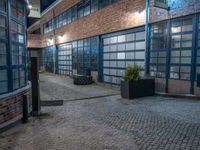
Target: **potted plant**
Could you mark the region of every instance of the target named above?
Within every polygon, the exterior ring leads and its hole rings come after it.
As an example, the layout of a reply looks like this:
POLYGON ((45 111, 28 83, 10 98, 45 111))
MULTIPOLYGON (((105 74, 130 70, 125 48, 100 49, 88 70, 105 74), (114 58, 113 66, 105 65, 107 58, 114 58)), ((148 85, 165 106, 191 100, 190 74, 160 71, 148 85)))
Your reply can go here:
POLYGON ((121 82, 121 94, 122 98, 132 99, 142 97, 149 96, 153 96, 155 93, 155 80, 151 78, 143 78, 140 76, 142 68, 136 65, 132 66, 128 66, 128 68, 126 69, 124 77, 122 81, 121 82))

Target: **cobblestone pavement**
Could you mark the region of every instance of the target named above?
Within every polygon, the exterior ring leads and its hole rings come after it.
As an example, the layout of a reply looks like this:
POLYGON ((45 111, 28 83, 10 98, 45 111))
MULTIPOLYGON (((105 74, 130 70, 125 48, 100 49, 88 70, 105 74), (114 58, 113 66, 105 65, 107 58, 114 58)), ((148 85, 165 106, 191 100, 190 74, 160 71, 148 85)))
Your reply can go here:
POLYGON ((95 84, 84 86, 78 86, 73 84, 73 80, 68 77, 60 76, 59 76, 52 74, 42 73, 44 74, 40 74, 40 86, 41 100, 70 100, 88 98, 93 97, 97 97, 101 96, 110 95, 119 94, 119 90, 117 88, 113 88, 102 86, 98 86, 95 84))
POLYGON ((20 124, 13 128, 5 132, 0 135, 0 149, 11 150, 180 150, 200 150, 200 101, 177 99, 157 97, 151 97, 143 98, 131 101, 121 99, 120 96, 111 96, 102 98, 74 101, 66 101, 63 106, 57 107, 43 107, 42 110, 43 115, 38 118, 31 118, 29 124, 20 124))

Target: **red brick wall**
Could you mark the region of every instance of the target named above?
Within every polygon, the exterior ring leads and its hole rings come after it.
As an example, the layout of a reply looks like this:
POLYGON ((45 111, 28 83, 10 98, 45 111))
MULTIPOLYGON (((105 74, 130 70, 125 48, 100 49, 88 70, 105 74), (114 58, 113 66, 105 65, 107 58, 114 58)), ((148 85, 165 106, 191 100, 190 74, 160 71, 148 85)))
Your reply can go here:
POLYGON ((169 79, 168 82, 168 90, 169 90, 168 92, 172 94, 189 94, 190 92, 190 81, 178 80, 169 79))
POLYGON ((6 98, 0 98, 0 128, 4 127, 5 123, 7 126, 7 122, 8 122, 16 118, 21 118, 23 113, 23 95, 27 95, 28 97, 29 106, 31 109, 32 104, 31 103, 31 89, 30 86, 27 90, 26 88, 25 90, 13 95, 5 97, 6 98))
POLYGON ((29 49, 30 48, 40 48, 44 46, 43 36, 41 35, 32 34, 28 34, 28 45, 27 43, 29 49))
MULTIPOLYGON (((146 13, 145 8, 145 0, 119 0, 118 2, 104 8, 98 11, 87 16, 81 18, 63 27, 58 29, 55 31, 56 35, 55 37, 53 32, 44 35, 44 38, 48 38, 56 37, 56 43, 62 43, 89 37, 96 35, 100 35, 106 33, 114 32, 117 31, 131 28, 144 25, 145 23, 145 17, 146 13), (57 38, 60 35, 62 35, 62 39, 57 38)), ((63 0, 54 10, 55 10, 55 14, 58 15, 59 13, 65 11, 61 9, 65 9, 65 10, 70 7, 78 2, 78 0, 71 0, 67 1, 63 0)), ((45 14, 41 19, 41 27, 43 27, 43 24, 49 20, 53 18, 52 13, 53 9, 51 11, 45 14)))

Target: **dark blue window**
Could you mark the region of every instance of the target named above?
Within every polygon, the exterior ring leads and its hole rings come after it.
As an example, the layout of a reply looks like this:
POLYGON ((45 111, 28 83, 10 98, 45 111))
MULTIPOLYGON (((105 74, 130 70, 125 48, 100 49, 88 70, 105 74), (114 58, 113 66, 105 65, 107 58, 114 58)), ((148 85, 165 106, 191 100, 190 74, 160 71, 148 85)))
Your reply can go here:
POLYGON ((188 80, 190 80, 190 76, 192 59, 192 49, 193 31, 192 18, 188 18, 184 19, 179 19, 172 21, 171 30, 171 47, 170 66, 170 78, 188 80))
POLYGON ((192 57, 193 41, 193 17, 189 17, 185 18, 182 18, 169 21, 166 21, 158 23, 151 25, 151 37, 150 58, 150 75, 152 76, 161 77, 165 78, 168 72, 169 72, 169 78, 174 79, 186 80, 190 80, 191 76, 192 57), (171 23, 169 27, 167 27, 167 23, 171 23), (169 40, 170 45, 167 45, 167 44, 169 40), (170 55, 167 55, 167 51, 168 53, 170 55), (169 67, 167 67, 168 65, 169 63, 169 67))
POLYGON ((0 0, 0 11, 4 11, 5 13, 6 9, 6 0, 0 0))
POLYGON ((53 73, 54 72, 55 58, 55 51, 54 46, 49 46, 51 47, 47 47, 43 49, 43 53, 42 56, 43 64, 46 66, 44 66, 46 71, 49 72, 53 73))
POLYGON ((79 40, 77 43, 77 52, 75 51, 73 51, 73 58, 76 58, 75 61, 73 59, 73 66, 76 67, 72 69, 77 69, 78 74, 83 74, 85 69, 91 69, 92 71, 96 71, 98 66, 97 62, 98 54, 99 42, 98 41, 98 37, 92 37, 83 40, 79 40))
POLYGON ((197 32, 198 30, 197 44, 197 54, 196 63, 197 65, 196 70, 197 74, 200 74, 200 15, 198 18, 198 24, 197 28, 198 26, 197 32))
POLYGON ((7 1, 4 0, 0 0, 0 94, 11 92, 15 90, 23 87, 26 86, 27 82, 27 59, 26 42, 25 35, 26 31, 25 22, 25 9, 23 1, 11 0, 11 12, 6 13, 6 7, 7 1), (9 14, 10 16, 10 26, 7 25, 7 18, 9 14), (10 32, 10 35, 6 34, 10 32))
POLYGON ((167 53, 167 22, 161 22, 163 23, 158 23, 151 26, 151 38, 150 55, 150 72, 151 76, 161 77, 162 78, 166 77, 166 73, 167 53))

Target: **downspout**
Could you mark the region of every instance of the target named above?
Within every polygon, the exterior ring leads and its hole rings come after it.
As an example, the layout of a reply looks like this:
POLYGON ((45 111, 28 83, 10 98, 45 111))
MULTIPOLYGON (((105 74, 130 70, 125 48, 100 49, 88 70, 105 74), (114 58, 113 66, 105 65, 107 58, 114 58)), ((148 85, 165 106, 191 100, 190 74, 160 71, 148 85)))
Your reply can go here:
POLYGON ((150 61, 149 56, 150 58, 149 49, 149 0, 146 0, 146 18, 145 25, 146 37, 146 41, 145 39, 146 43, 146 47, 145 62, 145 75, 148 76, 149 74, 149 63, 150 61))
POLYGON ((57 56, 57 49, 56 42, 57 42, 56 38, 55 25, 56 27, 55 22, 55 11, 53 8, 53 31, 54 43, 53 50, 54 48, 54 53, 53 53, 55 57, 53 57, 54 61, 53 59, 54 63, 54 74, 58 73, 57 72, 57 66, 56 68, 57 64, 56 66, 57 56))

